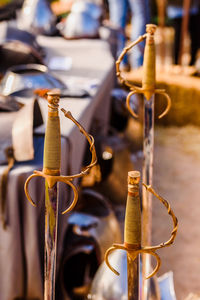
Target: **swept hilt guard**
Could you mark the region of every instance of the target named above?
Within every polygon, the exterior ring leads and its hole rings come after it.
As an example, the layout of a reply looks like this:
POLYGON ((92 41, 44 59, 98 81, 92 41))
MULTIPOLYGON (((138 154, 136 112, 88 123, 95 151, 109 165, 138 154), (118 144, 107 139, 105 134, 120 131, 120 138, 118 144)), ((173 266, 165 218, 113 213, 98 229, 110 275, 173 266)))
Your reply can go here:
MULTIPOLYGON (((31 176, 29 176, 25 183, 24 187, 27 198, 32 205, 36 206, 35 202, 32 199, 29 193, 28 188, 30 182, 32 178, 39 177, 43 177, 47 182, 49 188, 53 187, 57 182, 63 182, 68 185, 72 188, 74 193, 74 197, 72 203, 67 209, 62 212, 62 215, 72 210, 75 206, 77 202, 78 198, 78 192, 76 186, 72 182, 73 179, 82 177, 87 174, 90 169, 97 163, 97 159, 96 152, 94 144, 94 138, 86 132, 84 128, 72 116, 71 112, 67 112, 62 108, 61 110, 67 118, 71 119, 79 129, 81 133, 85 136, 90 146, 90 151, 92 155, 91 161, 89 165, 84 168, 80 173, 68 176, 64 176, 60 175, 60 161, 58 156, 55 168, 55 162, 52 166, 52 157, 56 151, 52 152, 53 153, 50 158, 45 159, 45 149, 44 152, 44 165, 42 171, 37 171, 35 170, 31 176), (47 167, 51 163, 52 168, 47 167)), ((57 119, 59 119, 58 115, 58 111, 59 95, 58 90, 54 90, 49 92, 47 97, 48 103, 48 116, 52 117, 55 122, 56 118, 57 127, 60 127, 60 124, 57 119)), ((45 144, 48 139, 47 147, 53 148, 51 144, 56 140, 56 146, 53 144, 54 147, 57 147, 56 156, 60 148, 59 144, 60 142, 60 133, 59 134, 59 141, 54 137, 53 139, 49 138, 46 139, 46 134, 48 137, 48 133, 46 131, 45 138, 45 144)), ((58 132, 61 132, 59 128, 58 132)), ((52 129, 52 126, 49 128, 52 129)))
POLYGON ((167 106, 165 110, 159 115, 159 119, 160 118, 167 114, 171 106, 171 100, 169 96, 164 89, 156 89, 155 86, 155 47, 154 34, 156 30, 156 25, 152 24, 146 24, 146 33, 133 42, 128 46, 124 48, 122 52, 116 62, 116 74, 122 84, 123 84, 130 88, 131 92, 128 95, 126 101, 127 107, 129 111, 133 116, 137 118, 138 116, 132 109, 130 106, 130 99, 132 95, 137 94, 143 94, 147 100, 147 102, 151 98, 153 94, 158 94, 162 95, 166 98, 167 102, 167 106), (144 53, 143 70, 142 87, 139 87, 129 83, 129 82, 122 77, 120 69, 120 65, 125 55, 130 50, 136 45, 144 40, 146 38, 146 43, 144 53))
MULTIPOLYGON (((157 263, 156 266, 151 274, 146 277, 146 279, 148 279, 155 275, 158 271, 160 267, 161 263, 161 260, 159 256, 156 252, 156 250, 169 246, 173 243, 177 233, 178 225, 178 221, 171 208, 169 203, 163 198, 156 193, 154 189, 150 186, 148 186, 143 183, 143 184, 149 192, 150 192, 164 204, 168 211, 168 214, 172 217, 173 223, 173 227, 174 227, 171 233, 171 236, 169 240, 165 242, 155 246, 146 247, 141 246, 140 241, 140 239, 137 239, 133 238, 133 243, 131 244, 126 242, 127 239, 125 230, 125 239, 124 244, 113 244, 113 246, 108 249, 105 254, 105 261, 108 267, 117 275, 119 275, 119 272, 114 269, 110 264, 108 258, 111 252, 112 252, 119 249, 127 251, 128 254, 132 259, 134 261, 138 255, 144 253, 152 255, 156 258, 157 263)), ((137 180, 139 176, 137 176, 136 180, 137 180)), ((125 221, 125 226, 126 224, 126 219, 125 221)), ((135 227, 134 231, 137 228, 135 227)), ((126 214, 127 216, 127 211, 126 214)))
POLYGON ((94 144, 94 139, 92 135, 88 134, 82 126, 72 115, 70 111, 67 111, 63 108, 61 108, 61 111, 64 113, 65 117, 66 117, 72 121, 78 127, 80 132, 85 136, 90 146, 90 151, 92 155, 92 158, 90 164, 85 167, 84 168, 80 173, 76 174, 71 176, 72 179, 76 178, 81 177, 87 174, 89 170, 90 169, 97 163, 97 159, 96 152, 94 144))

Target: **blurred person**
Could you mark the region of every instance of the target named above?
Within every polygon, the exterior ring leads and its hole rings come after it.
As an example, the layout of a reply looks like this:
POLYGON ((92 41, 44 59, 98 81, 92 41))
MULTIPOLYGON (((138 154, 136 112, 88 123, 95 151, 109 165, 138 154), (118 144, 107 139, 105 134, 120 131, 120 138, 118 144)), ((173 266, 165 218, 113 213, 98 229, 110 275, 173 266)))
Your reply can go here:
MULTIPOLYGON (((146 26, 150 21, 150 17, 149 0, 108 0, 109 16, 111 23, 119 29, 118 40, 117 53, 117 57, 119 56, 125 46, 127 38, 125 32, 126 25, 129 12, 131 13, 131 41, 136 40, 139 36, 144 34, 146 31, 146 26)), ((131 68, 136 68, 142 65, 143 61, 143 54, 145 42, 142 42, 134 47, 131 51, 130 56, 126 55, 123 60, 121 65, 122 69, 127 70, 129 69, 129 63, 131 68)))
POLYGON ((5 21, 13 19, 16 19, 17 14, 17 10, 21 9, 21 8, 23 4, 24 0, 0 0, 0 21, 5 21))
MULTIPOLYGON (((182 23, 185 12, 184 11, 184 0, 168 0, 167 2, 166 13, 168 18, 175 30, 175 37, 174 41, 175 45, 175 51, 174 55, 175 57, 175 64, 179 64, 179 54, 180 50, 181 38, 183 38, 182 33, 182 23)), ((191 0, 188 2, 189 6, 189 18, 188 31, 190 36, 191 44, 191 59, 190 64, 192 65, 195 63, 196 57, 197 52, 200 47, 200 0, 191 0)))
POLYGON ((66 16, 69 13, 74 2, 74 0, 60 0, 62 1, 56 0, 58 1, 50 1, 51 3, 51 8, 54 14, 58 16, 62 16, 62 15, 66 16))

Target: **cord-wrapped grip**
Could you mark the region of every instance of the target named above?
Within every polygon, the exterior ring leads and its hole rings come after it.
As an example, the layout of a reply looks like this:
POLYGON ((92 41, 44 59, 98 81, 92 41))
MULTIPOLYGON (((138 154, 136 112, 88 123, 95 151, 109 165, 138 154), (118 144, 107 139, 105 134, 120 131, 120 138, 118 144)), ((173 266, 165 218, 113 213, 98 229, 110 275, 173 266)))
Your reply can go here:
POLYGON ((60 173, 61 159, 61 141, 60 126, 60 122, 58 110, 59 106, 59 99, 60 93, 58 89, 48 92, 47 96, 48 106, 48 116, 46 130, 45 135, 44 150, 43 165, 43 169, 45 174, 54 175, 59 175, 60 173))

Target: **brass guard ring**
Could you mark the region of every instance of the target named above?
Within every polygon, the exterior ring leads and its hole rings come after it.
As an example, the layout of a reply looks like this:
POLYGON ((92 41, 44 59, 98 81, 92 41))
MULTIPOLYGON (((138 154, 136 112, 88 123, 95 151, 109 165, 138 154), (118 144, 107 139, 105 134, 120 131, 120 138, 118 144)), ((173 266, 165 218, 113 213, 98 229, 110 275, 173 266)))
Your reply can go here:
POLYGON ((155 94, 159 94, 164 96, 166 98, 167 102, 167 106, 166 109, 157 117, 160 119, 166 115, 169 111, 171 107, 171 99, 167 93, 166 94, 165 90, 155 90, 155 94))
POLYGON ((132 95, 136 94, 140 94, 143 93, 137 90, 132 90, 134 91, 131 91, 128 95, 126 99, 126 104, 129 111, 133 117, 138 118, 138 116, 130 106, 130 99, 132 95))
POLYGON ((25 183, 24 189, 25 191, 26 196, 29 202, 35 207, 36 207, 36 205, 34 201, 32 199, 29 193, 28 187, 30 182, 32 178, 37 177, 41 177, 41 175, 37 174, 32 174, 32 175, 28 177, 25 183))
MULTIPOLYGON (((126 99, 126 104, 129 111, 133 117, 138 118, 138 116, 133 110, 130 106, 130 99, 132 95, 137 94, 145 94, 143 93, 147 90, 134 86, 131 87, 133 87, 133 91, 131 91, 128 95, 126 99)), ((155 94, 159 94, 164 96, 166 98, 167 102, 167 107, 165 109, 158 117, 160 119, 166 115, 169 111, 171 107, 171 99, 167 93, 163 90, 154 90, 155 94)))
POLYGON ((74 193, 74 197, 72 202, 70 206, 61 213, 64 214, 72 210, 75 206, 77 202, 78 198, 78 192, 75 186, 70 180, 69 177, 71 176, 55 176, 47 175, 44 173, 39 171, 35 171, 33 172, 35 173, 28 177, 28 178, 25 183, 25 187, 24 187, 27 198, 31 204, 35 207, 36 207, 36 205, 34 201, 32 199, 29 192, 28 187, 30 182, 32 178, 37 177, 42 177, 46 179, 48 183, 49 186, 51 186, 58 182, 63 182, 68 185, 72 188, 74 193))
POLYGON ((156 258, 157 263, 156 266, 152 272, 152 273, 147 276, 146 279, 148 279, 154 276, 158 271, 161 265, 161 261, 159 255, 151 249, 143 248, 135 250, 131 250, 126 248, 123 244, 115 244, 107 250, 105 254, 105 261, 107 265, 110 269, 113 272, 117 275, 118 275, 119 277, 120 273, 112 267, 110 263, 108 258, 111 253, 115 250, 119 250, 119 249, 127 251, 132 259, 134 261, 138 255, 144 253, 152 255, 156 258))

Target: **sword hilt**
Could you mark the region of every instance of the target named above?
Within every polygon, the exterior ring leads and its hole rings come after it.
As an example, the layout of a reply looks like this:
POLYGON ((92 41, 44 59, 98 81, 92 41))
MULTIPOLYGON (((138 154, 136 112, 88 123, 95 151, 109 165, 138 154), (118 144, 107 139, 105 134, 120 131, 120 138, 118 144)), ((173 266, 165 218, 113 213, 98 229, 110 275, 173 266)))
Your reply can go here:
POLYGON ((115 244, 106 251, 105 256, 105 261, 108 267, 117 275, 120 273, 114 269, 110 264, 108 258, 111 253, 115 250, 121 249, 126 251, 131 259, 134 261, 139 254, 144 253, 152 255, 156 258, 157 264, 152 273, 145 278, 148 279, 155 275, 158 271, 161 264, 161 260, 159 256, 156 252, 156 250, 169 246, 173 243, 177 233, 178 225, 178 221, 171 208, 169 203, 163 198, 157 194, 151 186, 148 186, 143 183, 147 190, 152 193, 155 197, 159 199, 167 209, 169 214, 172 218, 174 227, 171 233, 171 237, 168 241, 155 246, 146 247, 141 245, 141 225, 139 193, 139 188, 140 172, 135 171, 129 172, 128 183, 128 193, 127 200, 125 221, 124 242, 123 244, 115 244))
POLYGON ((63 182, 68 185, 72 188, 74 193, 74 197, 72 202, 70 206, 61 213, 64 214, 68 212, 74 208, 77 202, 78 198, 78 192, 76 187, 72 182, 73 179, 82 177, 87 174, 92 167, 97 163, 97 159, 95 147, 94 142, 94 138, 89 134, 85 130, 78 121, 75 120, 70 112, 66 112, 63 108, 61 109, 64 114, 68 118, 73 121, 80 131, 86 138, 90 146, 90 151, 92 156, 90 164, 84 168, 81 172, 73 175, 66 176, 60 175, 61 153, 61 146, 60 123, 58 113, 59 99, 59 95, 60 95, 58 90, 54 90, 48 93, 48 115, 47 126, 45 134, 44 152, 43 167, 43 171, 34 171, 32 175, 28 177, 25 183, 24 187, 26 196, 30 203, 34 206, 36 206, 29 193, 29 184, 32 179, 36 177, 43 177, 47 182, 49 188, 53 187, 57 182, 63 182))
POLYGON ((123 84, 130 88, 131 92, 128 95, 126 101, 128 110, 134 117, 138 117, 136 113, 132 109, 130 106, 130 99, 133 94, 143 94, 147 100, 150 100, 153 94, 161 94, 166 98, 167 102, 167 106, 165 110, 159 115, 159 119, 160 118, 167 114, 171 106, 171 100, 169 96, 164 89, 155 89, 156 81, 156 74, 155 59, 156 55, 155 50, 155 43, 154 36, 156 29, 156 25, 152 24, 146 24, 146 34, 139 37, 136 41, 132 42, 129 46, 125 47, 116 62, 116 74, 122 84, 123 84), (136 45, 144 40, 146 38, 146 43, 144 51, 143 69, 142 86, 143 87, 139 87, 129 83, 121 74, 120 68, 120 64, 122 61, 126 53, 130 50, 136 45))

